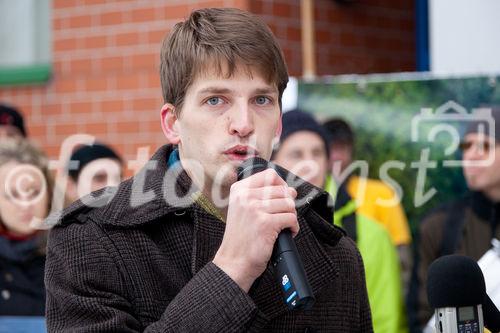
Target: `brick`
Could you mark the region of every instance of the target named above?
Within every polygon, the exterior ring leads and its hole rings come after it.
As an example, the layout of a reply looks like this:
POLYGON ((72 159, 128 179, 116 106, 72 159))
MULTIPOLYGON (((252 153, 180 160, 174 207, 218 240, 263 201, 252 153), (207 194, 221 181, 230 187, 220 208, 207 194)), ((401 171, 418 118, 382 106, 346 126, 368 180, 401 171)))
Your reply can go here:
POLYGON ((106 91, 108 87, 107 84, 107 80, 104 78, 89 78, 84 81, 84 86, 86 91, 93 92, 102 92, 106 91))
POLYGON ((194 2, 192 6, 192 9, 207 8, 213 8, 222 7, 226 7, 224 0, 199 0, 195 2, 194 2))
POLYGON ((290 17, 291 15, 291 7, 289 4, 285 3, 274 2, 273 5, 273 15, 280 17, 290 17))
POLYGON ((148 133, 149 132, 154 133, 160 131, 161 131, 161 123, 159 115, 159 108, 158 111, 158 119, 156 120, 145 121, 145 127, 148 133))
POLYGON ((58 159, 61 148, 59 145, 55 145, 47 146, 49 145, 44 145, 44 151, 49 158, 50 159, 54 159, 54 160, 58 159))
POLYGON ((169 5, 164 9, 165 13, 165 18, 168 19, 178 19, 183 18, 188 16, 191 11, 188 5, 169 5))
POLYGON ((54 49, 55 52, 60 51, 64 51, 73 50, 77 48, 77 43, 75 38, 68 38, 64 39, 57 39, 55 40, 53 45, 54 49))
POLYGON ((160 76, 158 73, 158 71, 155 71, 155 73, 150 73, 152 74, 148 75, 147 83, 147 87, 150 88, 155 88, 160 90, 158 91, 161 91, 161 87, 160 76))
POLYGON ((117 25, 123 23, 123 17, 122 12, 109 12, 105 13, 100 14, 100 24, 105 26, 106 25, 117 25))
POLYGON ((130 90, 142 89, 140 79, 140 75, 136 74, 125 74, 121 75, 116 76, 116 87, 117 89, 130 90))
POLYGON ((93 66, 93 62, 89 59, 75 59, 70 62, 70 70, 73 74, 80 73, 87 73, 92 72, 93 66))
POLYGON ((107 37, 105 36, 92 36, 84 38, 82 44, 83 44, 83 48, 103 48, 107 46, 107 37))
POLYGON ((131 18, 132 22, 140 22, 151 21, 155 20, 156 13, 157 9, 155 8, 141 8, 139 9, 133 10, 131 13, 131 18))
POLYGON ((77 124, 56 124, 54 127, 54 135, 59 136, 68 136, 72 135, 77 134, 79 133, 77 124))
POLYGON ((77 16, 70 18, 69 23, 69 27, 72 28, 77 28, 90 27, 91 25, 91 16, 89 15, 83 15, 81 16, 77 16))
POLYGON ((124 61, 123 57, 119 56, 114 56, 110 57, 104 57, 100 59, 100 67, 103 72, 115 71, 119 71, 123 70, 124 66, 124 61))
MULTIPOLYGON (((116 125, 118 134, 119 133, 139 133, 140 131, 139 127, 140 123, 137 121, 124 121, 126 122, 121 121, 123 122, 118 122, 116 125)), ((129 143, 132 144, 134 139, 132 136, 129 136, 130 139, 129 143)))
POLYGON ((70 21, 66 18, 54 18, 52 21, 52 23, 54 31, 57 31, 62 30, 68 25, 68 21, 70 21))
POLYGON ((163 29, 159 30, 154 30, 150 31, 147 33, 148 39, 147 38, 148 43, 159 46, 168 32, 166 29, 163 29))
POLYGON ((331 38, 331 34, 329 30, 317 29, 315 35, 316 33, 316 38, 314 39, 318 42, 316 43, 329 43, 331 38))
POLYGON ((123 111, 124 105, 123 101, 119 100, 110 100, 108 101, 103 101, 99 103, 99 107, 102 113, 115 113, 123 111))
POLYGON ((109 128, 106 122, 102 121, 104 122, 90 122, 85 124, 85 132, 92 135, 99 136, 110 133, 109 132, 109 128))
POLYGON ((148 68, 154 71, 159 65, 159 55, 156 53, 152 53, 148 54, 137 54, 132 56, 131 58, 131 62, 133 69, 148 68))
POLYGON ((53 7, 54 9, 58 9, 74 7, 78 5, 78 0, 53 0, 53 7))
POLYGON ((87 5, 89 5, 104 4, 108 1, 106 0, 84 0, 84 4, 87 5))
POLYGON ((293 41, 301 41, 301 29, 296 27, 292 27, 291 26, 287 27, 287 39, 293 41))
POLYGON ((140 37, 138 33, 136 32, 133 32, 129 33, 125 33, 119 34, 115 36, 115 41, 117 46, 132 45, 140 44, 139 43, 140 37))
POLYGON ((155 111, 160 110, 160 109, 162 105, 161 101, 157 98, 137 98, 139 99, 134 99, 132 102, 132 107, 134 111, 155 111))
POLYGON ((63 93, 68 93, 76 91, 77 83, 76 85, 76 80, 73 78, 64 79, 58 78, 60 79, 54 80, 54 89, 56 94, 63 93))
POLYGON ((55 104, 52 104, 44 105, 41 112, 43 116, 51 116, 58 115, 62 114, 62 105, 59 103, 55 104))
POLYGON ((67 62, 60 59, 53 61, 53 66, 55 75, 58 76, 62 75, 66 68, 67 64, 67 62))
POLYGON ((69 108, 71 114, 91 113, 93 111, 92 108, 92 103, 90 102, 84 101, 86 102, 74 102, 70 103, 69 108))
POLYGON ((253 0, 255 1, 250 1, 250 9, 249 11, 256 14, 263 14, 263 1, 261 0, 253 0))
POLYGON ((32 123, 30 123, 28 129, 26 129, 30 132, 28 133, 29 137, 33 139, 35 137, 39 138, 42 137, 46 136, 47 130, 47 126, 44 124, 39 125, 35 125, 32 123))

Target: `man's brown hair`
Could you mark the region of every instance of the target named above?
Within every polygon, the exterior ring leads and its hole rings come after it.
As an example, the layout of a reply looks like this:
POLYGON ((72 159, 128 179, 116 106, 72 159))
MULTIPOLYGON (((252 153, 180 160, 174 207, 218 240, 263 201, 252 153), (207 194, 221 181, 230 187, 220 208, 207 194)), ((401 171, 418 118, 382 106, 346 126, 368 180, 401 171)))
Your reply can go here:
POLYGON ((188 88, 199 74, 204 70, 215 70, 219 75, 229 77, 233 75, 237 65, 244 65, 249 74, 251 68, 255 68, 268 82, 276 85, 279 93, 279 103, 281 108, 281 98, 288 81, 288 73, 281 49, 270 29, 258 18, 254 15, 238 9, 222 8, 212 8, 193 11, 186 21, 177 23, 162 43, 160 73, 164 102, 174 104, 178 116, 182 107, 185 95, 188 88))

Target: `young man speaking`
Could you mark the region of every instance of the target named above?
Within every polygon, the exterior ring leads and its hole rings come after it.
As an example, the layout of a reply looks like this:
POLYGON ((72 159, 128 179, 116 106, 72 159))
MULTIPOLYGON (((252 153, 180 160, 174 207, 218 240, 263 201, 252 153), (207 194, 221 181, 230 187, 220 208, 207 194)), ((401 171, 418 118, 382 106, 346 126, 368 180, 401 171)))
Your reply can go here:
POLYGON ((161 54, 161 79, 165 104, 161 110, 162 128, 170 144, 160 148, 141 172, 92 204, 77 203, 67 209, 50 235, 46 273, 48 330, 52 332, 246 332, 270 331, 285 332, 372 332, 362 261, 354 245, 340 230, 329 225, 323 218, 332 218, 327 210, 325 193, 307 183, 293 189, 272 168, 237 182, 236 169, 250 155, 270 159, 273 144, 281 133, 281 97, 289 78, 280 48, 269 29, 253 15, 236 9, 206 9, 193 12, 187 20, 176 25, 163 43, 161 54), (288 310, 269 262, 277 235, 285 228, 291 230, 317 302, 309 311, 288 310))

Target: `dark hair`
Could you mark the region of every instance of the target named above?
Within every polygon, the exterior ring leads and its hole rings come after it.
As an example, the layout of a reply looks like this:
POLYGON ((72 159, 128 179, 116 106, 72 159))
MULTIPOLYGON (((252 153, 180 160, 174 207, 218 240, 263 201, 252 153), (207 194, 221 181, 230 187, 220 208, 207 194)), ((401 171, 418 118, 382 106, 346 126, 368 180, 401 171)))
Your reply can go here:
POLYGON ((276 154, 283 142, 285 142, 288 137, 297 132, 308 131, 316 134, 320 137, 324 144, 325 151, 328 158, 329 154, 329 142, 331 141, 329 135, 325 129, 315 119, 312 114, 303 111, 298 109, 295 109, 290 111, 283 113, 282 120, 282 132, 280 138, 280 145, 276 147, 276 154))
POLYGON ((176 114, 180 113, 186 92, 198 74, 212 67, 220 76, 231 77, 239 64, 243 65, 248 72, 255 68, 269 83, 273 83, 278 90, 280 108, 282 94, 288 82, 288 73, 281 49, 271 31, 258 17, 252 14, 238 9, 224 8, 210 8, 193 11, 185 21, 177 23, 163 42, 161 50, 160 76, 164 102, 173 104, 176 108, 176 114))
POLYGON ((76 161, 79 163, 77 168, 70 168, 68 165, 68 173, 72 180, 76 182, 81 172, 86 165, 91 162, 98 159, 103 158, 109 158, 117 161, 122 165, 122 160, 116 152, 109 147, 101 143, 95 143, 92 145, 83 145, 76 149, 72 154, 69 161, 76 161))
POLYGON ((3 104, 0 104, 0 126, 5 126, 9 125, 14 127, 18 129, 20 133, 25 138, 27 135, 22 114, 15 107, 3 104))
POLYGON ((350 126, 347 122, 340 118, 332 118, 327 120, 323 125, 329 134, 330 138, 330 145, 334 143, 346 144, 349 145, 354 146, 355 138, 355 134, 350 126))

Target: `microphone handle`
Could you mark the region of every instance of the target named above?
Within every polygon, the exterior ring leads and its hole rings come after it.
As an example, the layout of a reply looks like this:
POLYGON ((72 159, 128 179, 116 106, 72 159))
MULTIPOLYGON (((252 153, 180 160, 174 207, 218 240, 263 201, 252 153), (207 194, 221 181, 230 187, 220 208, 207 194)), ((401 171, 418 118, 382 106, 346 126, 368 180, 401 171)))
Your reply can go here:
POLYGON ((283 291, 284 301, 289 309, 295 309, 306 310, 311 309, 315 302, 315 298, 308 280, 294 240, 289 229, 285 229, 279 234, 273 250, 271 261, 275 269, 275 274, 278 282, 283 291))

